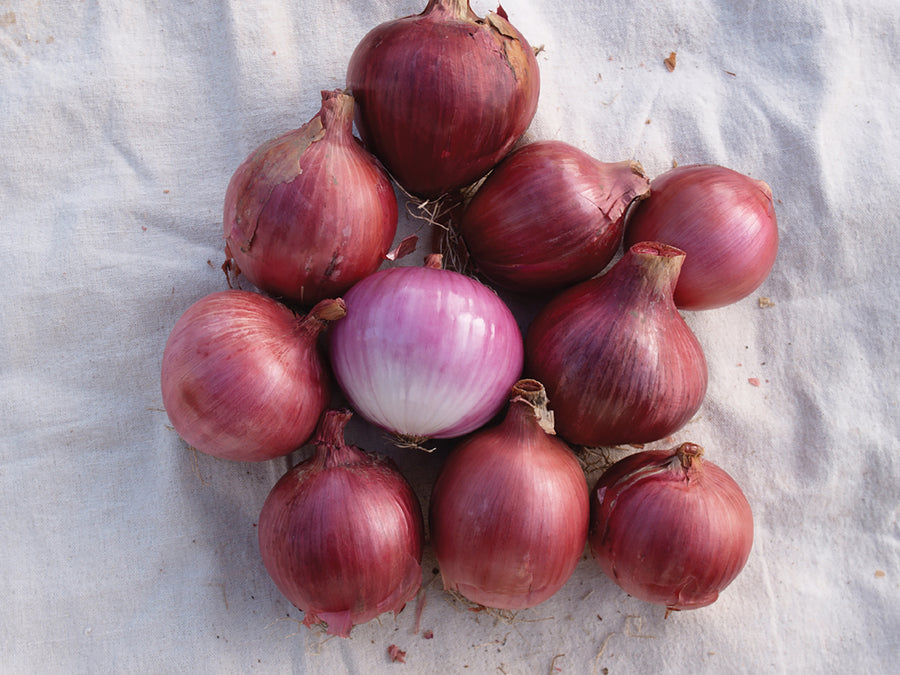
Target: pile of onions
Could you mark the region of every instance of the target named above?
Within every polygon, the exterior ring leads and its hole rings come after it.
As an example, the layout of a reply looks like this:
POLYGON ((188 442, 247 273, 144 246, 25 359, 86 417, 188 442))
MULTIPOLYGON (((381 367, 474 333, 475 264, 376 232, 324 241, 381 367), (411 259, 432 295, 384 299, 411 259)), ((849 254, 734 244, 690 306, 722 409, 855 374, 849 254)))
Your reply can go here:
POLYGON ((236 170, 227 188, 224 211, 224 229, 228 253, 241 271, 256 287, 287 302, 309 306, 321 300, 341 295, 360 279, 377 270, 397 233, 398 205, 390 178, 374 157, 352 136, 354 97, 340 91, 322 91, 322 108, 306 125, 262 144, 236 170))
POLYGON ((494 609, 519 609, 533 606, 551 597, 571 577, 584 549, 588 529, 589 493, 580 464, 566 444, 554 436, 543 385, 533 380, 521 380, 513 387, 507 415, 499 425, 476 432, 452 451, 441 470, 432 492, 429 515, 431 538, 445 588, 456 591, 471 601, 494 609))
POLYGON ((322 300, 302 319, 282 304, 260 294, 241 290, 228 290, 210 294, 190 306, 176 323, 168 339, 163 356, 161 378, 163 402, 170 421, 182 438, 197 450, 226 460, 261 461, 285 455, 302 446, 309 438, 328 403, 332 388, 328 368, 316 340, 329 321, 342 318, 346 312, 342 299, 322 300))
POLYGON ((707 364, 700 344, 675 307, 672 295, 684 255, 679 249, 652 242, 643 242, 632 246, 607 274, 581 283, 558 295, 546 305, 529 327, 526 342, 526 373, 545 384, 556 416, 557 432, 570 443, 592 446, 648 443, 665 437, 682 427, 699 409, 707 388, 707 364))
POLYGON ((470 8, 468 0, 430 0, 422 13, 383 23, 366 34, 353 53, 347 70, 347 85, 357 102, 356 122, 361 138, 407 192, 424 198, 436 197, 474 182, 495 166, 527 129, 536 111, 540 87, 537 60, 525 38, 509 23, 503 10, 479 18, 470 8))
POLYGON ((328 333, 331 363, 336 379, 355 411, 368 421, 415 444, 426 439, 458 437, 482 426, 502 408, 510 389, 521 374, 523 351, 521 334, 511 311, 495 293, 473 278, 441 268, 441 255, 431 254, 423 267, 399 267, 382 270, 357 283, 344 297, 348 315, 328 333))
POLYGON ((722 469, 710 462, 701 460, 703 449, 693 443, 684 443, 669 451, 642 451, 619 460, 602 475, 592 492, 589 543, 593 555, 605 573, 630 595, 650 603, 664 605, 671 610, 694 609, 714 603, 721 591, 733 581, 746 564, 752 546, 753 522, 750 505, 737 483, 722 469))
POLYGON ((674 295, 676 306, 687 310, 704 310, 731 304, 747 296, 762 284, 774 265, 778 246, 778 231, 771 188, 765 183, 727 168, 714 165, 689 165, 674 168, 651 181, 651 197, 638 205, 628 216, 625 237, 626 246, 643 241, 657 241, 677 247, 687 254, 674 295))
POLYGON ((399 612, 420 588, 422 577, 423 518, 416 495, 391 459, 345 444, 344 428, 351 415, 347 410, 330 410, 325 413, 315 436, 315 455, 290 469, 271 489, 259 517, 259 547, 265 567, 283 595, 305 613, 304 624, 327 623, 327 633, 347 637, 353 626, 366 622, 387 611, 399 612))
POLYGON ((573 146, 557 141, 539 141, 522 146, 502 161, 479 188, 464 212, 459 228, 467 249, 482 274, 498 286, 519 291, 543 291, 559 289, 599 274, 613 258, 622 240, 626 210, 633 201, 647 197, 650 183, 637 162, 604 163, 573 146))

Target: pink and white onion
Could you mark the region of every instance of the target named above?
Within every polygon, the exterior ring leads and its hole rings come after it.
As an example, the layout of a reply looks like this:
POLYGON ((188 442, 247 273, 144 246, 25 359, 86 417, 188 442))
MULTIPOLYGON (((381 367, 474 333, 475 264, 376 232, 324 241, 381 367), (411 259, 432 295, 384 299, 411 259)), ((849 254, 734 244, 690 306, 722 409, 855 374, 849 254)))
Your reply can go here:
POLYGON ((382 270, 360 281, 344 296, 348 315, 329 332, 330 359, 337 381, 355 411, 370 422, 410 441, 460 436, 482 426, 502 408, 511 387, 521 373, 523 353, 521 333, 510 310, 497 295, 475 279, 441 268, 441 255, 429 255, 424 267, 399 267, 382 270))

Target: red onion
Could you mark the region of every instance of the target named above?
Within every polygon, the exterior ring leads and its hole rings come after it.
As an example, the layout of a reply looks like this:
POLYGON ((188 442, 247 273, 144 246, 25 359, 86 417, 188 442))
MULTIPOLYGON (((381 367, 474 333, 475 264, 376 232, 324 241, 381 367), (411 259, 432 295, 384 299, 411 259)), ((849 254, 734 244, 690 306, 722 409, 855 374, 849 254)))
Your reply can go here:
POLYGON ((529 608, 549 598, 566 583, 578 563, 586 543, 589 513, 589 493, 580 464, 566 444, 553 436, 552 417, 547 410, 544 386, 533 380, 521 380, 515 385, 505 418, 499 425, 476 432, 452 451, 441 470, 431 496, 429 519, 432 543, 446 589, 456 591, 475 603, 499 609, 529 608))
POLYGON ((305 613, 304 624, 327 623, 327 633, 347 637, 353 626, 366 622, 387 611, 399 612, 420 588, 422 578, 423 518, 417 497, 392 460, 345 444, 343 430, 351 415, 348 410, 330 410, 325 413, 316 434, 314 456, 290 469, 274 486, 263 505, 259 520, 259 545, 264 566, 283 595, 305 613))
POLYGON ((630 595, 651 603, 664 605, 670 610, 693 609, 713 604, 721 590, 730 584, 744 567, 752 547, 753 523, 750 505, 737 483, 722 469, 710 462, 701 460, 702 448, 691 443, 685 443, 669 451, 642 451, 623 458, 608 469, 599 480, 591 494, 591 528, 589 538, 591 551, 605 573, 630 595))
POLYGON ((710 309, 733 303, 747 296, 762 284, 774 265, 778 246, 778 231, 771 189, 767 184, 721 166, 707 165, 692 165, 674 168, 651 181, 651 197, 638 205, 628 216, 625 235, 626 246, 641 241, 658 241, 685 250, 686 258, 674 295, 676 306, 688 310, 710 309))
POLYGON ((448 438, 462 435, 485 424, 504 405, 510 388, 520 375, 523 351, 522 338, 513 315, 500 298, 478 281, 441 267, 441 255, 429 255, 425 267, 399 267, 382 270, 357 283, 345 296, 348 315, 329 332, 331 362, 338 383, 353 407, 363 418, 414 443, 429 438, 448 438))
POLYGON ((590 446, 646 443, 661 439, 682 427, 699 409, 707 388, 707 364, 700 344, 674 306, 672 293, 684 255, 680 250, 650 241, 633 245, 607 274, 578 284, 551 300, 530 325, 526 340, 526 373, 545 384, 556 415, 557 430, 568 442, 590 446))
POLYGON ((634 200, 643 198, 649 191, 649 182, 638 162, 603 163, 571 145, 557 141, 539 141, 521 147, 503 160, 480 187, 464 212, 459 231, 479 271, 493 282, 508 289, 528 291, 558 289, 599 274, 613 258, 621 243, 626 209, 634 200))
POLYGON ((337 296, 379 267, 391 245, 397 227, 398 207, 393 187, 386 172, 352 135, 354 98, 339 91, 323 91, 321 111, 304 126, 269 141, 255 150, 236 171, 228 186, 225 199, 224 226, 228 254, 252 283, 271 295, 303 305, 311 305, 323 299, 337 296))
POLYGON ((194 303, 177 321, 168 339, 163 355, 161 379, 164 406, 172 424, 184 440, 199 451, 224 459, 243 461, 261 461, 288 454, 303 445, 314 431, 318 419, 328 403, 332 388, 327 366, 317 347, 317 337, 329 321, 343 317, 346 311, 342 299, 328 299, 317 304, 307 316, 300 318, 286 307, 260 294, 241 290, 228 290, 211 294, 194 303))
POLYGON ((501 9, 480 19, 471 9, 467 0, 430 0, 422 13, 387 22, 372 29, 357 46, 348 65, 347 84, 357 101, 356 123, 362 139, 408 192, 423 197, 436 197, 474 182, 496 165, 525 131, 535 114, 539 95, 539 72, 534 52, 525 39, 509 22, 501 9))

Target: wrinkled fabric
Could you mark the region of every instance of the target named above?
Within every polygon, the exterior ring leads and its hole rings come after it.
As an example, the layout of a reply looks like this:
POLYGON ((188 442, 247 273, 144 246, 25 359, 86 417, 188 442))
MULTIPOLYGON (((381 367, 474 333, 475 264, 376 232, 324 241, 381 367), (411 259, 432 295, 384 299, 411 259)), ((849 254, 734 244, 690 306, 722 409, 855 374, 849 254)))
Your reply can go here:
MULTIPOLYGON (((628 2, 506 0, 509 19, 540 52, 542 99, 527 138, 563 140, 605 161, 637 159, 652 178, 676 164, 717 163, 767 181, 775 196, 782 243, 774 269, 759 291, 727 308, 684 314, 705 349, 711 379, 706 399, 694 421, 653 449, 691 440, 739 482, 753 507, 756 530, 750 561, 735 582, 708 608, 671 614, 627 596, 601 573, 588 554, 556 597, 512 616, 473 609, 443 591, 430 547, 423 562, 425 590, 401 612, 355 628, 350 639, 328 639, 281 596, 261 564, 255 532, 259 509, 277 477, 309 451, 261 464, 230 463, 193 452, 177 437, 162 407, 158 372, 167 335, 184 309, 208 293, 226 288, 221 218, 225 187, 240 162, 261 142, 304 123, 318 111, 321 90, 343 87, 345 68, 356 43, 377 23, 423 10, 426 0, 97 3, 11 0, 0 4, 0 230, 4 239, 0 269, 0 542, 0 649, 7 672, 251 672, 381 673, 404 667, 390 659, 402 649, 408 672, 668 673, 890 671, 900 648, 900 534, 898 527, 898 285, 897 188, 900 184, 898 8, 893 0, 628 2)), ((431 454, 398 446, 355 416, 347 432, 351 442, 395 457, 425 505, 449 441, 431 454)), ((400 192, 401 220, 396 240, 416 231, 421 237, 418 251, 394 264, 420 264, 431 234, 400 192)), ((509 300, 524 326, 537 309, 528 299, 509 300)), ((593 454, 593 468, 634 449, 593 454)), ((495 5, 477 0, 472 7, 481 16, 495 5)))

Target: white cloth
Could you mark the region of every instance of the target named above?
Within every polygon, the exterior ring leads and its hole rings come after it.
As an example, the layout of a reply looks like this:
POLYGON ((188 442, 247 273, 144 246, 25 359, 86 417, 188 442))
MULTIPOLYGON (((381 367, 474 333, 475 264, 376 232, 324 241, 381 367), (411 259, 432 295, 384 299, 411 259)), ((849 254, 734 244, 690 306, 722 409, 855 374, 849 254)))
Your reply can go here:
MULTIPOLYGON (((424 562, 426 593, 417 634, 415 606, 360 627, 345 641, 295 624, 303 616, 278 593, 259 559, 255 523, 268 489, 301 456, 248 466, 188 452, 162 411, 158 372, 165 340, 179 315, 204 294, 224 288, 221 212, 225 187, 236 166, 262 141, 304 123, 319 109, 319 90, 343 87, 346 64, 357 42, 377 23, 423 10, 426 0, 289 0, 116 3, 8 0, 0 5, 0 230, 3 234, 0 415, 0 649, 3 672, 341 672, 574 673, 889 672, 900 653, 900 539, 898 535, 898 258, 900 15, 894 0, 775 0, 503 2, 511 20, 541 52, 542 97, 529 137, 564 140, 604 160, 638 159, 651 177, 677 163, 718 163, 769 182, 776 199, 782 243, 774 271, 757 293, 728 308, 685 315, 707 352, 711 384, 700 415, 673 439, 694 440, 741 484, 754 509, 757 536, 748 566, 713 606, 671 615, 621 593, 586 554, 569 583, 551 600, 508 621, 468 610, 441 592, 430 548, 424 562), (390 662, 391 643, 406 651, 406 666, 390 662), (674 72, 662 61, 676 51, 674 72)), ((396 457, 425 502, 441 458, 398 449, 355 417, 349 440, 396 457)), ((398 239, 421 224, 403 215, 398 239)), ((474 0, 479 16, 496 6, 474 0)))

